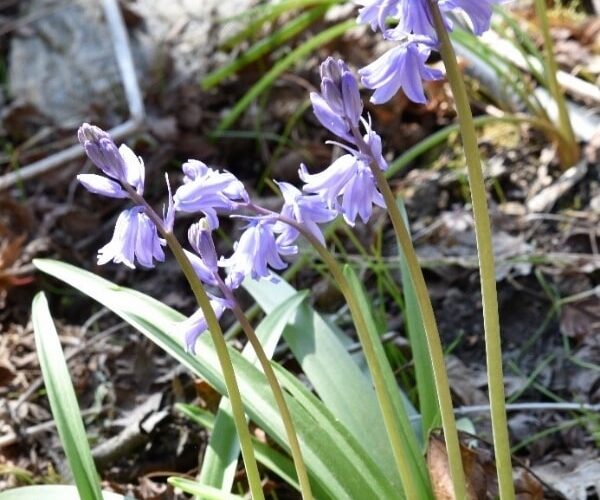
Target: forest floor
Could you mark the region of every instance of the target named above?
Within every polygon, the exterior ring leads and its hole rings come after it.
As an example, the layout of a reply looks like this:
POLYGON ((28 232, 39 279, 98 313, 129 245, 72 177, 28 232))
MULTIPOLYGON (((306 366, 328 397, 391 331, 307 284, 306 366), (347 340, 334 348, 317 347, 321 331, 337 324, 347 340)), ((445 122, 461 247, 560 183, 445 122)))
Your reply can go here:
MULTIPOLYGON (((35 270, 31 261, 38 256, 63 260, 155 297, 186 314, 194 311, 194 300, 171 259, 150 271, 95 265, 97 250, 109 240, 122 203, 90 195, 79 186, 74 176, 92 166, 82 158, 65 163, 50 173, 16 184, 0 193, 0 491, 16 485, 59 481, 68 471, 43 388, 30 319, 31 298, 41 289, 47 293, 80 401, 86 425, 106 487, 146 500, 176 497, 164 481, 170 474, 194 474, 208 434, 173 409, 176 402, 195 402, 214 409, 218 395, 188 373, 153 344, 90 299, 35 270), (109 449, 99 446, 131 427, 141 428, 151 414, 155 417, 135 442, 116 438, 109 449)), ((497 273, 508 402, 531 403, 531 407, 509 411, 509 425, 515 456, 547 482, 547 494, 557 486, 568 499, 600 498, 600 412, 536 409, 536 403, 600 404, 600 127, 581 140, 582 158, 571 170, 564 191, 565 170, 560 166, 554 145, 533 127, 494 122, 480 128, 498 268, 497 273)), ((255 197, 272 207, 279 203, 264 178, 295 182, 300 162, 321 168, 331 161, 330 137, 318 124, 308 106, 308 91, 318 87, 318 63, 330 54, 345 58, 354 69, 366 65, 380 48, 377 35, 360 28, 321 48, 282 76, 226 134, 209 138, 222 117, 273 62, 268 57, 248 66, 215 90, 203 91, 197 80, 206 69, 199 64, 189 70, 181 45, 195 34, 175 25, 140 71, 147 116, 144 128, 125 140, 146 162, 146 196, 157 209, 166 202, 165 171, 175 186, 181 181, 180 163, 192 157, 238 174, 255 197), (291 120, 296 122, 284 141, 280 140, 291 120)), ((481 306, 473 225, 459 138, 454 134, 392 177, 393 189, 405 200, 415 244, 425 272, 444 343, 456 407, 488 405, 481 306)), ((65 10, 50 7, 34 16, 17 2, 0 3, 0 177, 73 144, 77 124, 84 120, 109 128, 127 119, 122 96, 108 83, 88 89, 91 97, 58 114, 68 104, 51 101, 42 88, 27 86, 11 65, 22 64, 28 52, 22 41, 45 40, 54 35, 65 10), (19 84, 34 92, 14 95, 19 84)), ((330 243, 341 258, 356 264, 386 327, 386 340, 402 359, 411 360, 401 310, 378 289, 376 268, 361 249, 379 248, 382 259, 393 266, 397 248, 385 213, 378 211, 368 226, 357 224, 352 237, 340 229, 330 243)), ((428 86, 429 104, 419 107, 399 95, 385 106, 366 105, 376 130, 382 134, 385 155, 390 160, 456 120, 447 85, 437 82, 428 86)), ((562 70, 600 85, 600 17, 565 13, 552 17, 558 60, 562 70)), ((317 258, 291 279, 296 288, 312 288, 311 301, 324 314, 336 314, 344 304, 340 294, 321 273, 317 258)), ((129 35, 138 40, 153 26, 131 2, 123 5, 129 35)), ((588 112, 578 119, 598 118, 600 101, 568 92, 569 101, 588 112)), ((477 116, 489 111, 490 102, 474 81, 468 79, 477 116)), ((489 441, 489 423, 484 413, 468 413, 472 428, 489 441)), ((238 223, 223 228, 222 253, 240 233, 238 223)), ((278 498, 296 498, 273 476, 272 487, 278 498)), ((207 51, 207 64, 211 70, 227 59, 207 51)), ((401 380, 413 379, 409 361, 397 367, 401 380)), ((300 36, 306 38, 324 28, 322 21, 300 36)), ((526 10, 518 14, 525 24, 532 14, 526 10)), ((148 56, 142 41, 133 51, 148 56)), ((350 10, 341 8, 333 16, 350 16, 350 10)), ((477 446, 490 450, 484 439, 477 446)), ((177 231, 185 237, 183 222, 177 231)))

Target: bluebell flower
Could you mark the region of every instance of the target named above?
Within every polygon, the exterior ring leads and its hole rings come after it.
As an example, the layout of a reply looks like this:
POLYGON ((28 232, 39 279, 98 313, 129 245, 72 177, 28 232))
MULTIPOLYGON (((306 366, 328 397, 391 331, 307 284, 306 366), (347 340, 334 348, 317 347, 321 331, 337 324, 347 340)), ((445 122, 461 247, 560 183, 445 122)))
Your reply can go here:
POLYGON ((135 260, 143 267, 150 268, 154 267, 154 260, 163 262, 165 257, 162 247, 167 243, 158 237, 156 227, 144 212, 142 207, 136 207, 124 211, 118 216, 112 240, 98 251, 98 264, 102 265, 112 261, 116 263, 122 263, 131 268, 135 268, 135 260))
POLYGON ((123 144, 118 148, 108 133, 97 127, 84 123, 78 131, 78 137, 90 159, 107 177, 94 174, 82 174, 77 176, 78 180, 88 191, 110 197, 117 198, 124 198, 128 197, 126 190, 121 187, 125 184, 132 186, 138 194, 143 195, 145 174, 144 162, 127 146, 123 144))
POLYGON ((212 229, 217 229, 219 225, 217 210, 232 212, 240 203, 247 203, 249 198, 244 186, 234 175, 228 172, 219 172, 208 167, 202 162, 195 160, 190 160, 183 165, 184 176, 184 184, 178 188, 173 198, 175 210, 190 213, 200 212, 205 215, 212 229))
MULTIPOLYGON (((200 308, 188 318, 176 324, 172 330, 172 334, 178 337, 183 337, 186 347, 187 352, 195 355, 195 346, 198 338, 206 331, 208 327, 206 319, 202 310, 200 308)), ((226 300, 209 294, 210 304, 214 311, 217 319, 220 319, 225 310, 229 309, 231 306, 226 300)))
POLYGON ((449 12, 453 10, 459 10, 469 17, 475 34, 479 36, 490 28, 491 19, 493 11, 493 6, 503 2, 506 0, 440 0, 440 9, 444 12, 449 12))
POLYGON ((372 29, 375 31, 378 29, 383 32, 387 29, 386 20, 389 17, 396 17, 398 14, 399 0, 356 0, 356 3, 361 6, 357 20, 359 24, 370 24, 372 29))
POLYGON ((314 112, 321 124, 336 135, 350 142, 354 141, 350 131, 352 127, 358 127, 363 107, 356 78, 343 61, 329 57, 320 65, 321 81, 321 94, 313 92, 310 96, 314 112))
POLYGON ((431 47, 423 42, 424 38, 410 36, 397 46, 390 49, 375 61, 359 71, 363 83, 367 88, 375 89, 370 101, 376 104, 387 103, 401 88, 411 101, 419 103, 425 103, 426 99, 423 88, 422 80, 436 80, 443 77, 443 72, 428 67, 426 63, 431 51, 431 47))
POLYGON ((256 280, 272 276, 269 268, 280 270, 286 268, 287 264, 280 255, 291 255, 297 252, 296 247, 279 245, 274 234, 274 218, 252 218, 238 241, 234 245, 234 251, 230 258, 220 260, 219 265, 227 269, 228 274, 225 283, 232 289, 238 288, 247 275, 256 280))
POLYGON ((302 164, 299 173, 300 178, 306 183, 303 188, 305 192, 314 193, 322 197, 329 209, 340 210, 348 224, 353 225, 358 215, 365 223, 371 217, 373 204, 383 207, 385 206, 383 197, 377 188, 373 174, 369 166, 369 158, 359 154, 346 154, 338 159, 322 172, 315 174, 309 174, 305 165, 302 164))
MULTIPOLYGON (((357 20, 360 24, 370 24, 372 29, 386 32, 386 18, 391 17, 398 21, 395 30, 404 34, 410 34, 426 36, 436 40, 437 37, 429 7, 428 0, 356 0, 361 7, 357 20)), ((492 6, 500 3, 504 0, 438 0, 439 9, 447 29, 452 31, 452 24, 450 13, 455 10, 462 11, 470 20, 476 35, 480 35, 489 29, 492 13, 492 6)))
POLYGON ((218 270, 218 262, 217 255, 212 236, 212 231, 208 225, 207 219, 202 219, 197 223, 193 224, 188 231, 188 239, 192 247, 196 253, 194 253, 184 250, 194 269, 196 274, 203 283, 218 286, 218 281, 216 277, 218 270))
MULTIPOLYGON (((282 216, 295 221, 299 223, 323 244, 325 244, 325 240, 323 234, 318 225, 329 222, 336 218, 338 214, 337 210, 328 208, 322 197, 318 195, 308 195, 304 194, 298 189, 289 183, 283 182, 277 182, 284 199, 284 204, 280 212, 282 216)), ((278 220, 273 227, 273 231, 279 235, 276 240, 277 244, 281 247, 288 247, 292 245, 299 236, 299 231, 294 227, 278 220)))

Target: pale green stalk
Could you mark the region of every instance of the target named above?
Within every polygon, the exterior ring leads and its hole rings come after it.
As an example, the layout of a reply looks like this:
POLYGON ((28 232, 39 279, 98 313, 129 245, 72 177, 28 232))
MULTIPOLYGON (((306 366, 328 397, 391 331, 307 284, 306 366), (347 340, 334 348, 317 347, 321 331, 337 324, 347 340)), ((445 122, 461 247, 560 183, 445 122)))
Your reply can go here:
POLYGON ((455 54, 436 0, 428 0, 440 45, 440 51, 455 101, 467 166, 474 217, 479 263, 486 350, 488 383, 490 402, 493 437, 498 477, 500 498, 504 500, 515 499, 509 439, 506 416, 501 344, 492 235, 484 180, 475 127, 462 75, 458 66, 455 54))
POLYGON ((547 13, 546 0, 535 0, 536 11, 540 22, 540 26, 544 41, 545 56, 546 62, 545 69, 547 84, 558 110, 558 125, 566 145, 559 144, 558 151, 560 158, 563 167, 569 167, 575 164, 580 158, 580 150, 571 123, 564 95, 557 79, 558 67, 554 54, 554 47, 547 13))
POLYGON ((400 429, 394 414, 393 404, 386 389, 383 373, 378 361, 375 349, 368 332, 367 325, 358 302, 354 296, 351 287, 337 261, 313 234, 294 220, 279 216, 280 220, 296 228, 309 242, 315 249, 328 268, 338 285, 348 304, 372 379, 386 429, 399 475, 404 489, 405 497, 410 500, 422 498, 411 464, 411 457, 406 446, 402 442, 400 429))
MULTIPOLYGON (((411 237, 397 204, 396 199, 386 179, 384 173, 373 160, 370 165, 379 189, 382 194, 400 246, 406 260, 408 271, 415 290, 417 300, 423 321, 426 340, 431 361, 445 440, 451 476, 453 482, 455 498, 459 499, 466 498, 467 491, 453 406, 442 346, 432 305, 425 281, 411 237)), ((369 157, 374 158, 370 146, 366 144, 357 128, 353 128, 352 132, 355 140, 360 150, 369 157)))
POLYGON ((301 494, 303 499, 310 500, 313 498, 309 479, 292 417, 286 404, 283 392, 270 362, 254 329, 231 291, 222 281, 219 276, 214 276, 218 279, 220 288, 232 306, 232 310, 253 348, 262 367, 269 384, 274 395, 287 436, 300 487, 301 494))
POLYGON ((204 315, 218 357, 230 402, 241 449, 250 490, 253 500, 264 500, 264 495, 250 434, 245 415, 242 401, 228 349, 218 320, 202 284, 195 272, 180 243, 173 233, 165 227, 163 221, 148 204, 143 197, 138 194, 128 185, 123 185, 136 205, 144 206, 146 215, 150 218, 166 241, 170 248, 187 280, 204 315))

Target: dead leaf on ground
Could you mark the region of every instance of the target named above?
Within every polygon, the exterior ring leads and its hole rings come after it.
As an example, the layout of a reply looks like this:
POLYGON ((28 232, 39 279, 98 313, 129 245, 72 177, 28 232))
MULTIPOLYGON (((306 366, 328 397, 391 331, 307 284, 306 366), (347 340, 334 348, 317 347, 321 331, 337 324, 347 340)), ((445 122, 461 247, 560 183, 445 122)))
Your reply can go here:
POLYGON ((547 464, 539 466, 533 468, 534 472, 544 481, 561 493, 570 500, 585 500, 600 495, 600 459, 597 450, 574 450, 572 454, 562 455, 547 464))
MULTIPOLYGON (((497 498, 498 494, 497 476, 496 468, 490 451, 485 446, 471 445, 474 441, 471 436, 461 434, 461 453, 465 474, 468 500, 491 500, 497 498), (465 442, 469 442, 470 446, 466 446, 465 442)), ((433 433, 430 435, 427 456, 427 462, 436 500, 455 500, 445 443, 441 433, 433 433)), ((516 497, 519 500, 544 500, 544 488, 538 479, 524 467, 515 467, 513 473, 516 497)))
POLYGON ((561 309, 560 328, 563 334, 578 341, 590 340, 600 334, 600 300, 595 296, 579 301, 565 304, 561 309))

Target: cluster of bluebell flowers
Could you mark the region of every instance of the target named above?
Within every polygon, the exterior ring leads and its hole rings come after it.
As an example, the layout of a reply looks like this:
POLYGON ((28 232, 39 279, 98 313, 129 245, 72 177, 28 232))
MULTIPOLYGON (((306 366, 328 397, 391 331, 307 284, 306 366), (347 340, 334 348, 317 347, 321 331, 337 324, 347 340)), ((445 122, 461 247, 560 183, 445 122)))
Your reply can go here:
MULTIPOLYGON (((78 136, 88 156, 105 175, 87 174, 79 175, 78 180, 90 192, 114 198, 129 198, 135 205, 119 214, 112 240, 98 252, 98 264, 104 264, 111 261, 134 268, 136 263, 150 269, 156 261, 163 261, 165 240, 158 236, 172 233, 176 212, 196 213, 202 218, 188 229, 188 240, 192 251, 184 250, 199 280, 210 289, 210 302, 218 318, 231 306, 232 293, 247 277, 276 279, 272 270, 279 271, 287 267, 286 258, 298 252, 296 241, 302 232, 317 244, 325 245, 325 240, 320 225, 330 222, 340 215, 352 226, 359 217, 365 223, 371 217, 374 206, 384 206, 384 200, 376 185, 372 168, 384 170, 388 167, 382 153, 381 139, 362 115, 363 106, 356 77, 343 61, 329 58, 321 64, 321 92, 310 94, 314 112, 319 121, 343 142, 334 142, 346 152, 322 172, 310 174, 306 165, 300 165, 299 176, 304 183, 301 189, 284 182, 277 182, 283 197, 283 206, 277 213, 255 205, 251 200, 242 182, 229 172, 216 170, 197 160, 190 160, 183 164, 183 182, 172 195, 167 177, 169 198, 167 211, 163 218, 158 217, 143 199, 145 170, 143 162, 125 145, 118 148, 108 134, 97 127, 85 124, 80 128, 78 136), (219 216, 244 218, 246 226, 229 257, 218 256, 212 237, 213 231, 219 227, 219 216), (226 270, 224 279, 220 274, 221 269, 226 270)), ((176 326, 175 332, 183 338, 189 351, 193 352, 197 338, 207 328, 203 312, 199 310, 190 317, 176 326)))
MULTIPOLYGON (((417 103, 426 103, 426 98, 423 88, 423 81, 439 80, 444 75, 441 71, 428 67, 426 63, 432 51, 437 49, 438 41, 430 8, 430 0, 355 0, 361 6, 357 22, 370 25, 372 29, 381 31, 385 39, 398 43, 372 63, 360 70, 362 82, 367 88, 375 90, 370 100, 376 105, 389 101, 401 88, 410 100, 417 103)), ((452 13, 459 12, 468 17, 475 35, 480 35, 489 29, 491 20, 493 6, 504 0, 437 0, 436 2, 448 31, 453 30, 452 13)))

